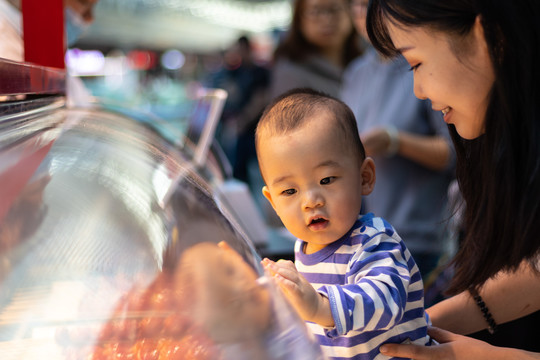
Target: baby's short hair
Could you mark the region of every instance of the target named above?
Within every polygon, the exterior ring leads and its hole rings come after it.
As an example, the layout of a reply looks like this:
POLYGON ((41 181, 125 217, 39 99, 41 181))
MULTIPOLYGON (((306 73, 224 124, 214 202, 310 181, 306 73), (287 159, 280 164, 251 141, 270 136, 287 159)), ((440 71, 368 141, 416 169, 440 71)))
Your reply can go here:
POLYGON ((256 146, 258 154, 259 144, 262 136, 283 135, 302 126, 310 116, 321 111, 325 111, 332 115, 336 124, 343 134, 343 137, 350 146, 352 151, 358 155, 362 161, 366 156, 364 148, 359 136, 359 133, 355 117, 351 109, 343 102, 327 94, 308 88, 297 88, 286 92, 274 99, 265 109, 259 121, 256 131, 256 146))

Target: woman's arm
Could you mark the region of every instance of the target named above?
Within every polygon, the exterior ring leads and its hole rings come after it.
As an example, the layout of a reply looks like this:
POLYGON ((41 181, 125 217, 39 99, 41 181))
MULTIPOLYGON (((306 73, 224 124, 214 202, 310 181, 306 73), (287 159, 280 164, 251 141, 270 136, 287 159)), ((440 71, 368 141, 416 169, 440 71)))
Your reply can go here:
MULTIPOLYGON (((511 273, 505 272, 486 282, 479 292, 497 324, 503 323, 517 319, 540 310, 540 276, 532 269, 528 263, 524 262, 516 271, 511 273)), ((487 328, 487 323, 478 307, 468 292, 464 292, 441 302, 427 309, 433 325, 460 334, 469 334, 487 328)))
POLYGON ((441 359, 452 359, 499 360, 516 359, 525 360, 540 359, 540 354, 525 351, 517 349, 496 347, 482 341, 456 334, 437 328, 431 327, 428 331, 429 335, 440 343, 440 345, 427 346, 392 344, 386 344, 381 346, 380 350, 382 354, 389 356, 408 358, 418 360, 441 359))
MULTIPOLYGON (((436 135, 430 136, 413 134, 403 131, 399 131, 397 136, 399 144, 396 154, 409 159, 432 170, 441 171, 447 168, 450 157, 450 149, 449 144, 443 136, 436 135)), ((390 145, 391 139, 389 134, 385 128, 375 128, 361 134, 361 138, 366 150, 368 156, 382 155, 386 154, 390 145)))
POLYGON ((446 169, 450 158, 450 149, 449 144, 445 138, 441 136, 427 136, 414 134, 401 131, 399 134, 399 140, 400 144, 399 149, 399 154, 404 157, 416 162, 432 170, 441 171, 446 169))

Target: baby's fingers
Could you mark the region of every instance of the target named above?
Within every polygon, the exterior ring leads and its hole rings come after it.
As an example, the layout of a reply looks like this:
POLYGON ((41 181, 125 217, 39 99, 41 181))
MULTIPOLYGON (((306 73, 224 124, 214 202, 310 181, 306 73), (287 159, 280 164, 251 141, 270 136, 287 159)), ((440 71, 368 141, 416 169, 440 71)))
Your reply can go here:
POLYGON ((277 267, 275 262, 267 258, 263 258, 265 259, 261 260, 261 264, 266 271, 271 275, 273 276, 276 272, 277 271, 277 267))
POLYGON ((273 275, 273 279, 284 292, 289 293, 294 293, 297 291, 298 287, 296 283, 278 273, 277 273, 273 275))
MULTIPOLYGON (((275 283, 279 288, 286 293, 291 293, 296 286, 297 285, 290 280, 282 275, 281 274, 283 271, 276 263, 266 258, 260 261, 264 268, 268 273, 275 283)), ((285 269, 285 274, 287 273, 285 269)))
POLYGON ((262 262, 262 264, 265 269, 270 275, 278 280, 282 279, 283 280, 287 280, 293 283, 297 283, 299 280, 299 275, 291 261, 288 262, 292 264, 292 268, 286 261, 280 260, 276 262, 265 258, 262 262))
POLYGON ((282 268, 286 268, 292 270, 297 271, 297 270, 293 262, 289 260, 279 259, 276 263, 278 266, 282 268))

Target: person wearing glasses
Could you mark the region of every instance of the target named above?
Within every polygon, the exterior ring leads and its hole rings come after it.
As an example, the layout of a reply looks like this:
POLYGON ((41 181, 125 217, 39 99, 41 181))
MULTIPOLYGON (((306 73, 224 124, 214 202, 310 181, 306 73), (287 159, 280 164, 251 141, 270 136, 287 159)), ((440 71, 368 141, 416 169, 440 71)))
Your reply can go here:
POLYGON ((272 98, 294 88, 306 87, 321 91, 333 96, 338 97, 341 86, 343 71, 352 60, 361 54, 361 50, 359 36, 354 28, 348 8, 348 0, 297 0, 294 4, 293 19, 289 30, 286 36, 275 51, 270 94, 272 98))

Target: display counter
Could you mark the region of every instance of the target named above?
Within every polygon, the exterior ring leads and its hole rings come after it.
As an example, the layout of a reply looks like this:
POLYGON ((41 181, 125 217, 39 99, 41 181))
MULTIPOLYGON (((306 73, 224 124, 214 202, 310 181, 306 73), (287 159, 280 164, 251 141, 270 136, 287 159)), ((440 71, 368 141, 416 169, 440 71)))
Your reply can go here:
MULTIPOLYGON (((215 193, 225 176, 217 158, 200 166, 193 163, 194 148, 170 143, 148 125, 144 125, 127 116, 94 107, 79 109, 66 107, 62 87, 51 86, 42 92, 9 90, 2 93, 0 100, 0 300, 0 352, 2 360, 39 359, 303 359, 323 359, 320 350, 303 323, 262 270, 254 245, 215 193)), ((5 77, 0 64, 0 80, 5 77)))

